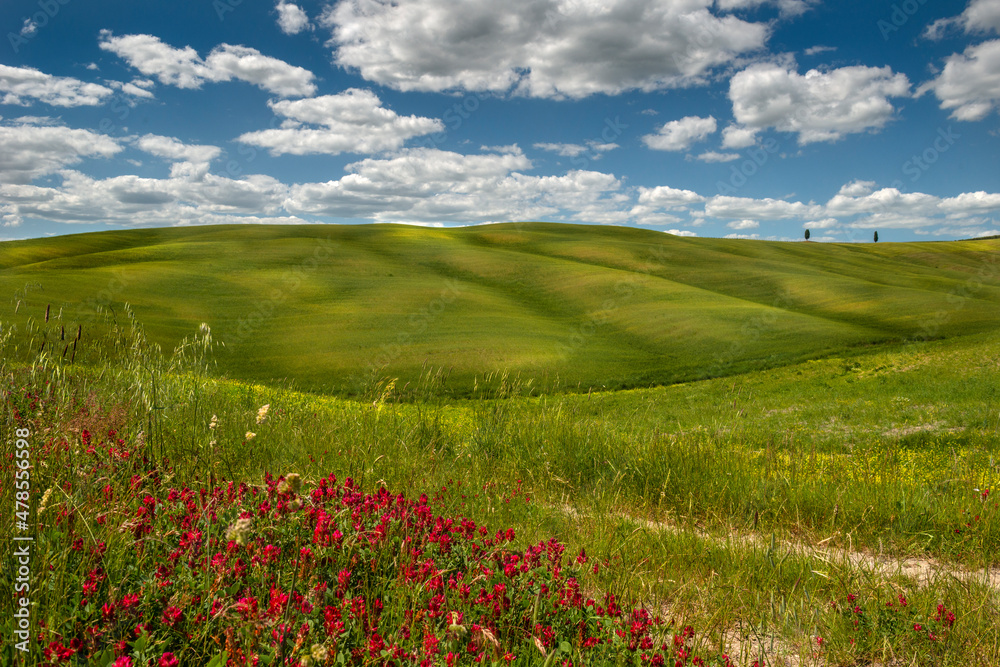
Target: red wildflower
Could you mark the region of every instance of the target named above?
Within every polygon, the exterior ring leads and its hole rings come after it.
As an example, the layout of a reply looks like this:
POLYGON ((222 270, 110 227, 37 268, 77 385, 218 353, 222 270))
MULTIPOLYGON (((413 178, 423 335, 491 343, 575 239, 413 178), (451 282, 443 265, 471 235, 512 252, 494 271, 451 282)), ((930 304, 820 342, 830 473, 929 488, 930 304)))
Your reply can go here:
POLYGON ((166 610, 163 613, 161 621, 165 625, 169 627, 173 627, 180 621, 183 615, 182 611, 175 606, 168 606, 166 610))
POLYGON ((378 632, 374 632, 369 636, 368 648, 369 656, 372 658, 377 658, 381 656, 381 652, 386 646, 384 641, 378 632))
POLYGON ((426 655, 431 656, 436 655, 439 651, 439 641, 437 637, 431 634, 427 634, 424 638, 423 643, 423 647, 426 655))

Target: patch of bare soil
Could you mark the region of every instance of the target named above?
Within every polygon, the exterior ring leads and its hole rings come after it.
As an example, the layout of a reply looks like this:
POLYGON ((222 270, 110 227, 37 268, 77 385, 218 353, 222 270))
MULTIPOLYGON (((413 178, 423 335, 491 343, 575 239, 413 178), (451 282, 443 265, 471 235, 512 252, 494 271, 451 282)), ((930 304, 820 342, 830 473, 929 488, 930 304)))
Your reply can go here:
MULTIPOLYGON (((969 583, 979 583, 1000 590, 1000 567, 976 570, 971 570, 944 563, 934 558, 912 557, 899 557, 862 550, 827 546, 837 535, 815 544, 782 539, 774 542, 774 550, 788 553, 813 557, 834 567, 848 566, 866 573, 885 577, 902 576, 910 579, 920 586, 926 586, 943 578, 950 578, 969 583)), ((620 512, 619 517, 636 523, 654 531, 666 531, 676 534, 692 532, 701 538, 721 545, 730 544, 755 546, 761 548, 771 548, 772 540, 756 532, 734 533, 725 538, 702 530, 683 527, 668 522, 648 520, 620 512)), ((561 511, 575 517, 581 516, 574 507, 564 506, 561 511)), ((822 577, 826 573, 817 571, 822 577)))
POLYGON ((884 432, 883 435, 890 437, 903 437, 917 433, 924 432, 932 432, 955 433, 964 430, 959 427, 944 428, 945 421, 937 421, 922 424, 904 427, 895 427, 884 432))
MULTIPOLYGON (((813 557, 835 567, 842 567, 846 565, 869 574, 885 577, 902 576, 910 579, 920 586, 926 586, 943 578, 950 578, 969 583, 979 583, 1000 590, 1000 568, 970 570, 945 563, 933 558, 911 557, 897 557, 848 548, 826 547, 825 543, 833 539, 832 537, 817 544, 786 540, 779 540, 774 543, 775 549, 794 554, 813 557)), ((726 539, 700 530, 696 532, 700 538, 723 544, 728 542, 747 544, 765 548, 771 548, 771 540, 757 533, 740 533, 726 539)), ((667 523, 634 518, 623 514, 622 516, 654 530, 664 530, 679 533, 691 530, 667 523)), ((822 572, 816 571, 822 576, 827 576, 822 572)))
MULTIPOLYGON (((1000 592, 1000 568, 971 570, 947 564, 933 558, 897 557, 862 550, 827 546, 838 534, 816 544, 790 540, 773 540, 755 532, 734 533, 724 537, 703 530, 637 517, 621 512, 618 516, 653 531, 667 531, 674 534, 692 533, 703 539, 722 545, 748 545, 766 549, 774 548, 776 552, 808 556, 827 564, 829 571, 813 570, 817 575, 829 577, 837 568, 850 568, 868 575, 886 578, 905 577, 921 588, 943 580, 954 579, 964 583, 986 585, 1000 592)), ((825 667, 829 664, 824 657, 814 652, 808 638, 803 639, 806 643, 796 647, 788 638, 769 633, 757 635, 752 628, 742 631, 728 630, 724 633, 728 654, 740 664, 750 664, 761 656, 768 667, 825 667)), ((558 510, 574 518, 583 516, 573 507, 565 505, 558 510)), ((872 667, 892 667, 874 662, 872 667)))

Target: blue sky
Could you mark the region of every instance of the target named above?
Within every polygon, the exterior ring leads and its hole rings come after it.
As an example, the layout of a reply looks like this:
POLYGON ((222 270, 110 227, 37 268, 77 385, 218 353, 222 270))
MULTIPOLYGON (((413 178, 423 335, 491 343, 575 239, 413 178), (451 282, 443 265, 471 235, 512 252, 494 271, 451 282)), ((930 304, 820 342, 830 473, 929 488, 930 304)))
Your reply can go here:
POLYGON ((489 0, 358 0, 339 2, 229 0, 159 1, 5 0, 0 15, 0 240, 120 228, 230 223, 396 222, 448 226, 520 220, 541 220, 636 226, 681 235, 799 240, 808 227, 814 240, 869 241, 876 229, 882 241, 943 240, 1000 233, 1000 0, 874 2, 797 0, 489 0))

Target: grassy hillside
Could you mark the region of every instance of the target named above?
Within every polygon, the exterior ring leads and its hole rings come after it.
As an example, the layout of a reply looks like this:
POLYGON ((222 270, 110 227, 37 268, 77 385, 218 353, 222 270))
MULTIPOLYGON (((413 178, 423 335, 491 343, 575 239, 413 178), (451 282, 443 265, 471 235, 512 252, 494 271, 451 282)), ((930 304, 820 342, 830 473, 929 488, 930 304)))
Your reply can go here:
MULTIPOLYGON (((0 482, 0 503, 18 510, 0 516, 0 533, 35 537, 29 569, 34 642, 23 664, 150 665, 256 664, 355 665, 397 664, 550 666, 570 659, 576 665, 962 666, 1000 664, 1000 515, 995 494, 1000 478, 996 375, 1000 351, 993 332, 936 341, 871 347, 775 369, 650 389, 525 397, 509 381, 499 392, 479 387, 473 400, 399 401, 387 385, 376 399, 352 400, 210 377, 198 359, 203 337, 169 360, 149 359, 138 331, 128 327, 93 345, 107 354, 89 366, 63 364, 45 350, 28 367, 0 354, 0 432, 0 480, 28 479, 31 489, 0 482)), ((0 617, 0 665, 12 664, 15 619, 0 617)), ((16 570, 4 567, 0 582, 11 591, 16 570)), ((26 347, 38 350, 38 331, 26 347)))
MULTIPOLYGON (((0 533, 33 538, 29 573, 32 640, 25 664, 150 665, 259 664, 397 664, 588 665, 918 665, 1000 665, 1000 506, 1000 419, 997 412, 997 241, 851 246, 681 239, 641 230, 541 225, 509 225, 441 231, 400 227, 198 228, 88 235, 0 245, 0 396, 0 504, 16 509, 0 517, 0 533), (379 374, 360 397, 327 396, 265 382, 285 375, 341 389, 362 384, 370 363, 379 374), (683 381, 653 388, 554 394, 527 390, 529 376, 574 387, 683 381), (151 354, 141 326, 167 347, 186 340, 174 354, 151 354), (76 364, 66 358, 79 322, 84 329, 76 364)), ((0 665, 14 664, 15 616, 0 618, 0 665)), ((13 589, 15 569, 4 568, 0 588, 13 589)))
POLYGON ((170 349, 205 321, 226 348, 218 356, 219 370, 233 377, 258 381, 293 377, 298 387, 352 392, 373 375, 399 377, 401 385, 419 378, 422 368, 446 368, 451 390, 466 392, 476 375, 503 369, 551 386, 620 388, 684 381, 788 364, 871 343, 972 334, 990 330, 1000 315, 999 240, 861 245, 756 242, 675 237, 647 230, 555 224, 525 223, 444 230, 396 226, 225 226, 106 232, 0 244, 0 322, 43 312, 46 304, 63 309, 63 321, 95 325, 97 308, 131 306, 153 340, 170 349))

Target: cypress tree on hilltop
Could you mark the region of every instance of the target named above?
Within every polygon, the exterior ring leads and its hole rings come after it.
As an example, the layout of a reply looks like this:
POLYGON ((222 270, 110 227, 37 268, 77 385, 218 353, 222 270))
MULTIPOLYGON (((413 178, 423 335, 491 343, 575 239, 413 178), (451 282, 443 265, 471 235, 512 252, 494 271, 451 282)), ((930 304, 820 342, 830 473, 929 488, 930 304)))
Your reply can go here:
POLYGON ((876 230, 874 233, 874 242, 877 243, 879 239, 878 237, 878 233, 876 230))
POLYGON ((805 236, 805 240, 807 240, 808 241, 810 237, 810 230, 806 228, 804 236, 805 236))

